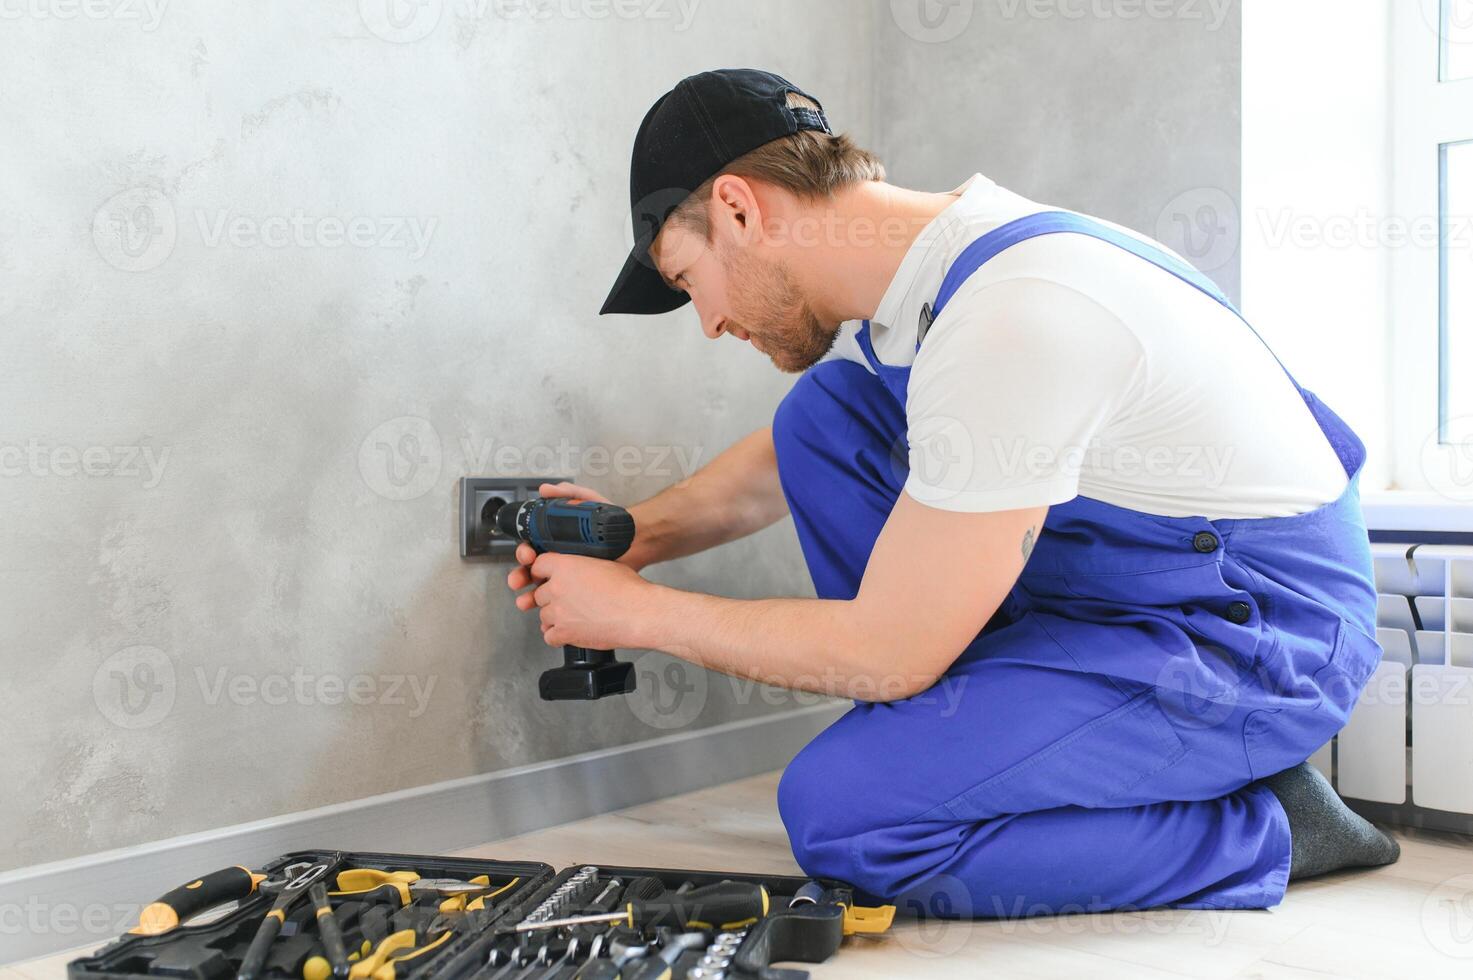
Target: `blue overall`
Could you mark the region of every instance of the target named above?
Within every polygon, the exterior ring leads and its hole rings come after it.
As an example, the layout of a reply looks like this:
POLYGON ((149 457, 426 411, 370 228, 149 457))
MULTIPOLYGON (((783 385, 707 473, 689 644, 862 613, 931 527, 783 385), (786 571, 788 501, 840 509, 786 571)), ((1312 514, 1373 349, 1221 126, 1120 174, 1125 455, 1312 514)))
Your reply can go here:
MULTIPOLYGON (((1155 516, 1080 496, 1050 509, 1032 555, 995 616, 931 690, 905 700, 858 704, 799 753, 783 776, 777 800, 797 859, 807 873, 850 880, 871 898, 916 902, 941 916, 989 917, 1160 906, 1225 909, 1270 907, 1281 900, 1289 874, 1291 841, 1285 811, 1259 779, 1300 763, 1342 727, 1381 653, 1374 638, 1375 586, 1357 485, 1365 447, 1345 423, 1298 383, 1294 384, 1345 468, 1348 489, 1334 503, 1288 518, 1217 520, 1155 516)), ((875 356, 866 323, 859 342, 875 373, 852 361, 825 361, 802 376, 776 412, 773 429, 781 480, 817 593, 824 598, 854 598, 871 550, 906 477, 891 448, 904 445, 909 368, 885 366, 875 356)), ((1050 212, 1019 219, 979 238, 950 266, 932 309, 937 318, 967 276, 1009 246, 1048 233, 1084 234, 1121 247, 1190 283, 1232 310, 1232 304, 1201 274, 1159 249, 1074 214, 1050 212)))

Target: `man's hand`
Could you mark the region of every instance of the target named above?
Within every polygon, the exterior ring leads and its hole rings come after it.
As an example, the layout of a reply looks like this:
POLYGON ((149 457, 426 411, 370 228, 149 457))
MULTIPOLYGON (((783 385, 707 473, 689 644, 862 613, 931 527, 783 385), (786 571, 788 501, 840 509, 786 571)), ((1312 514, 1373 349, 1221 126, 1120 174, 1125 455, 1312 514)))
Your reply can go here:
POLYGON ((531 578, 539 583, 534 590, 518 597, 519 608, 526 599, 538 609, 544 641, 550 646, 573 645, 593 649, 642 646, 642 626, 652 614, 650 596, 658 587, 642 579, 636 571, 616 562, 587 557, 547 553, 536 557, 530 569, 531 578))
MULTIPOLYGON (((611 649, 618 646, 639 646, 634 628, 640 624, 636 609, 653 587, 628 566, 616 562, 578 556, 551 554, 538 555, 530 545, 522 542, 515 551, 518 565, 508 576, 508 586, 518 594, 514 602, 521 611, 539 610, 544 641, 552 646, 574 645, 594 649, 611 649)), ((574 502, 590 501, 608 503, 608 499, 586 487, 565 483, 541 485, 540 496, 566 498, 574 502)))
MULTIPOLYGON (((531 568, 538 556, 534 548, 524 542, 518 545, 515 554, 518 565, 508 576, 508 586, 515 592, 520 592, 536 582, 531 568)), ((566 481, 558 484, 544 483, 539 488, 539 495, 545 497, 568 498, 571 502, 590 501, 605 503, 612 503, 595 491, 566 481)), ((517 596, 516 601, 517 608, 526 611, 532 609, 535 605, 530 591, 517 596)))

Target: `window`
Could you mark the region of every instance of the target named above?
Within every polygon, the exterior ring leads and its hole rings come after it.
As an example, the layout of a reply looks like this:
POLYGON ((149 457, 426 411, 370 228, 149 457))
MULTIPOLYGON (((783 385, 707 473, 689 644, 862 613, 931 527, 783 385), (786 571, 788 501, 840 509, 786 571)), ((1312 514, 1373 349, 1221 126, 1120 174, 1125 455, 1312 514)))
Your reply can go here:
POLYGON ((1465 433, 1454 431, 1456 419, 1473 417, 1473 140, 1441 146, 1440 200, 1441 204, 1440 227, 1441 294, 1440 313, 1440 375, 1441 415, 1439 421, 1440 441, 1445 444, 1459 441, 1465 433))
POLYGON ((1441 31, 1442 45, 1440 79, 1445 82, 1473 78, 1473 0, 1441 0, 1441 31))
POLYGON ((1389 391, 1392 425, 1394 486, 1435 492, 1462 503, 1473 503, 1473 0, 1391 0, 1392 50, 1391 162, 1393 215, 1411 233, 1385 249, 1390 263, 1391 370, 1389 391))

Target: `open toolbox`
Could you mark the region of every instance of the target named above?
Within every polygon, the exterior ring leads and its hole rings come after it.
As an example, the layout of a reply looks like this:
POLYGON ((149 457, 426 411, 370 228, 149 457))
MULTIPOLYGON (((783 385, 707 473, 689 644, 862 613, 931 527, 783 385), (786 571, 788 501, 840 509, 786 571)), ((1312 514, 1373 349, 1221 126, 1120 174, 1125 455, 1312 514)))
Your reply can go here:
POLYGON ((69 980, 120 980, 165 976, 185 980, 551 980, 800 980, 807 973, 778 963, 821 963, 836 954, 846 935, 884 932, 894 909, 857 907, 850 886, 840 881, 720 872, 585 865, 562 870, 541 863, 357 852, 306 851, 285 855, 261 869, 227 868, 181 886, 144 909, 135 930, 68 966, 69 980))

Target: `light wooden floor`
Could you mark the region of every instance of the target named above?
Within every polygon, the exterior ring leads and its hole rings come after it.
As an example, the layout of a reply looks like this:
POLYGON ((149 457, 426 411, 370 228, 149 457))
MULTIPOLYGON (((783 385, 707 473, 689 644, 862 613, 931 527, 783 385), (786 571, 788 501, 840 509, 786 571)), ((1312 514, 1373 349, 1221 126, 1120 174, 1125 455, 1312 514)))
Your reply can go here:
MULTIPOLYGON (((1103 977, 1467 977, 1473 970, 1473 842, 1450 835, 1401 830, 1402 859, 1390 868, 1339 874, 1291 885, 1286 901, 1273 910, 1240 912, 1162 911, 925 925, 900 920, 884 939, 851 938, 829 964, 811 967, 814 978, 1103 977)), ((736 870, 769 873, 797 873, 774 807, 777 774, 770 774, 470 849, 467 854, 501 859, 543 861, 560 868, 577 862, 736 870)), ((72 953, 0 968, 0 980, 61 980, 72 953)))

